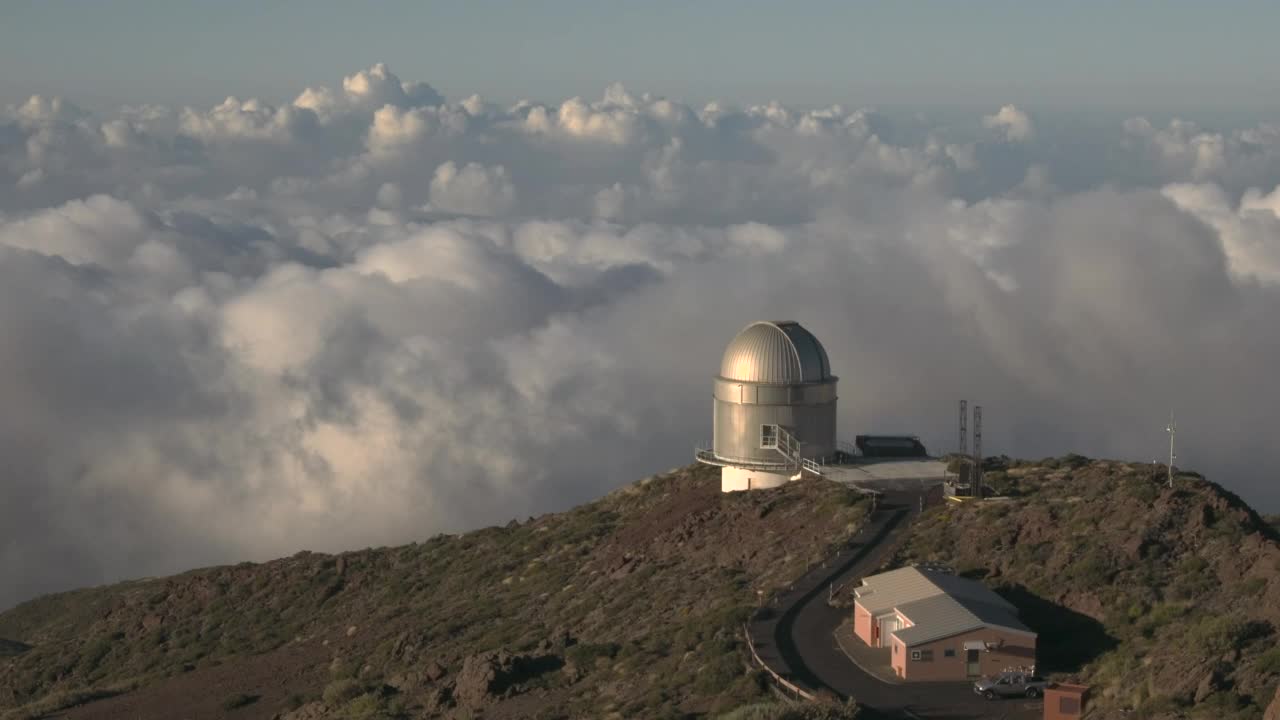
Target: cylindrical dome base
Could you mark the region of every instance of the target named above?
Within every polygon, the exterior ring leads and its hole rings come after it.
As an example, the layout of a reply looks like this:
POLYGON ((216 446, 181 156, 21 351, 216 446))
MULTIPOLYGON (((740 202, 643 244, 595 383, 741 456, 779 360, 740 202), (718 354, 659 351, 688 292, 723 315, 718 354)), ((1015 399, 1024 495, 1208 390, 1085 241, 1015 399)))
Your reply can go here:
POLYGON ((744 468, 727 466, 722 468, 722 492, 775 488, 784 485, 790 481, 800 479, 801 474, 790 475, 785 473, 765 472, 744 468))

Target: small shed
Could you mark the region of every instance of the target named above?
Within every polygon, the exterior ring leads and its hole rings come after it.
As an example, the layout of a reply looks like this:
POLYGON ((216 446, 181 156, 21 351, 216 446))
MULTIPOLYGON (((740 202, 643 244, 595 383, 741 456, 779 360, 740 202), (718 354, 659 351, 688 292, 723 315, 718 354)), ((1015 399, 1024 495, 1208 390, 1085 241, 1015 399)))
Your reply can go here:
POLYGON ((1055 683, 1046 688, 1044 695, 1044 720, 1076 720, 1085 714, 1089 690, 1088 686, 1055 683))

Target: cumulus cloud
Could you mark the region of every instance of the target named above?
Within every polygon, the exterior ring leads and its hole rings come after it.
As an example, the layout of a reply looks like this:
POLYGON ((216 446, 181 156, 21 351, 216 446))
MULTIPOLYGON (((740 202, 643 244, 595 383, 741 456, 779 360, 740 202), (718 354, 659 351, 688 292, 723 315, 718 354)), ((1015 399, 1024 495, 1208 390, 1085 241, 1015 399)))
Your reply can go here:
POLYGON ((181 115, 181 130, 191 137, 207 141, 264 140, 282 142, 294 140, 307 133, 316 120, 315 114, 304 108, 300 110, 292 106, 274 107, 252 98, 243 102, 233 96, 228 98, 205 114, 187 107, 181 115))
POLYGON ((438 166, 430 184, 430 199, 432 207, 443 211, 469 215, 488 216, 504 215, 514 208, 516 199, 514 188, 503 166, 489 168, 476 163, 469 163, 460 168, 451 160, 438 166))
POLYGON ((0 490, 0 538, 0 607, 43 591, 212 563, 399 542, 570 506, 627 481, 689 461, 691 446, 709 433, 705 396, 724 344, 750 319, 795 317, 820 335, 842 379, 840 431, 912 431, 947 451, 955 401, 964 396, 987 407, 987 444, 995 451, 1030 456, 1073 452, 1147 459, 1159 456, 1167 411, 1178 411, 1184 460, 1271 511, 1280 497, 1258 469, 1280 458, 1263 435, 1239 430, 1277 422, 1265 392, 1280 354, 1280 133, 1270 126, 1221 131, 1176 120, 1159 129, 1141 117, 1065 142, 1010 105, 967 126, 843 107, 689 105, 612 85, 599 99, 497 106, 474 96, 455 102, 378 64, 281 105, 234 97, 207 109, 141 105, 99 117, 66 100, 39 96, 0 113, 0 446, 9 474, 0 490))
POLYGON ((1164 194, 1181 208, 1196 216, 1215 231, 1222 244, 1230 270, 1237 279, 1272 285, 1280 285, 1280 208, 1280 186, 1265 194, 1257 189, 1249 189, 1236 204, 1216 185, 1171 184, 1163 189, 1164 194))
POLYGON ((1013 105, 1004 105, 994 114, 983 117, 983 126, 1001 131, 1005 138, 1012 142, 1024 142, 1030 140, 1033 134, 1033 124, 1028 114, 1013 105))
POLYGON ((341 94, 326 87, 305 89, 293 102, 293 106, 310 110, 326 121, 331 119, 337 114, 358 109, 375 110, 388 106, 404 109, 416 107, 435 106, 443 103, 443 97, 430 85, 420 82, 404 82, 383 63, 378 63, 371 68, 355 72, 343 79, 341 94))

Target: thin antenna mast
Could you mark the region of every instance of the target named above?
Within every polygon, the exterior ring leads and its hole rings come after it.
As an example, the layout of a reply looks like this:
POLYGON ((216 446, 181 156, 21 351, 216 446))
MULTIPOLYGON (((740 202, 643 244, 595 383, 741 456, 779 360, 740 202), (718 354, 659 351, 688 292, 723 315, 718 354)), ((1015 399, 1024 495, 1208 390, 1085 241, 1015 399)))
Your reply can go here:
POLYGON ((974 489, 973 496, 980 500, 983 496, 982 479, 982 409, 980 405, 975 405, 974 410, 974 471, 973 475, 974 479, 974 489))
POLYGON ((963 399, 959 401, 959 436, 958 453, 962 456, 967 455, 967 416, 968 412, 967 405, 967 400, 963 399))
POLYGON ((1176 458, 1174 443, 1176 432, 1176 425, 1172 412, 1169 423, 1165 431, 1169 434, 1170 443, 1169 450, 1168 477, 1168 487, 1173 488, 1173 465, 1176 458))

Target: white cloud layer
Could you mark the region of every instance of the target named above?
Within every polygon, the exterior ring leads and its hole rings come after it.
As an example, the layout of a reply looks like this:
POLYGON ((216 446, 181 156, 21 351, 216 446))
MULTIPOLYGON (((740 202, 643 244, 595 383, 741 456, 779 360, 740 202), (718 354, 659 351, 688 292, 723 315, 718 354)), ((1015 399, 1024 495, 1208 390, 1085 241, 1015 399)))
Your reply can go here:
POLYGON ((285 106, 232 97, 212 108, 134 107, 100 118, 63 99, 35 97, 0 114, 0 454, 7 461, 0 508, 0 607, 42 591, 217 562, 399 542, 569 506, 631 479, 689 461, 691 445, 709 435, 708 388, 725 342, 750 319, 795 317, 824 339, 841 380, 841 432, 912 430, 947 451, 956 399, 984 404, 989 448, 1027 456, 1076 452, 1147 459, 1160 456, 1166 412, 1178 411, 1183 460, 1272 511, 1280 502, 1269 470, 1280 454, 1262 430, 1278 422, 1270 388, 1280 352, 1280 131, 1270 125, 1224 133, 1175 120, 1162 129, 1139 117, 1081 138, 1009 105, 962 127, 861 109, 691 106, 610 86, 601 99, 496 106, 476 96, 455 103, 378 65, 345 78, 338 89, 308 88, 285 106))

